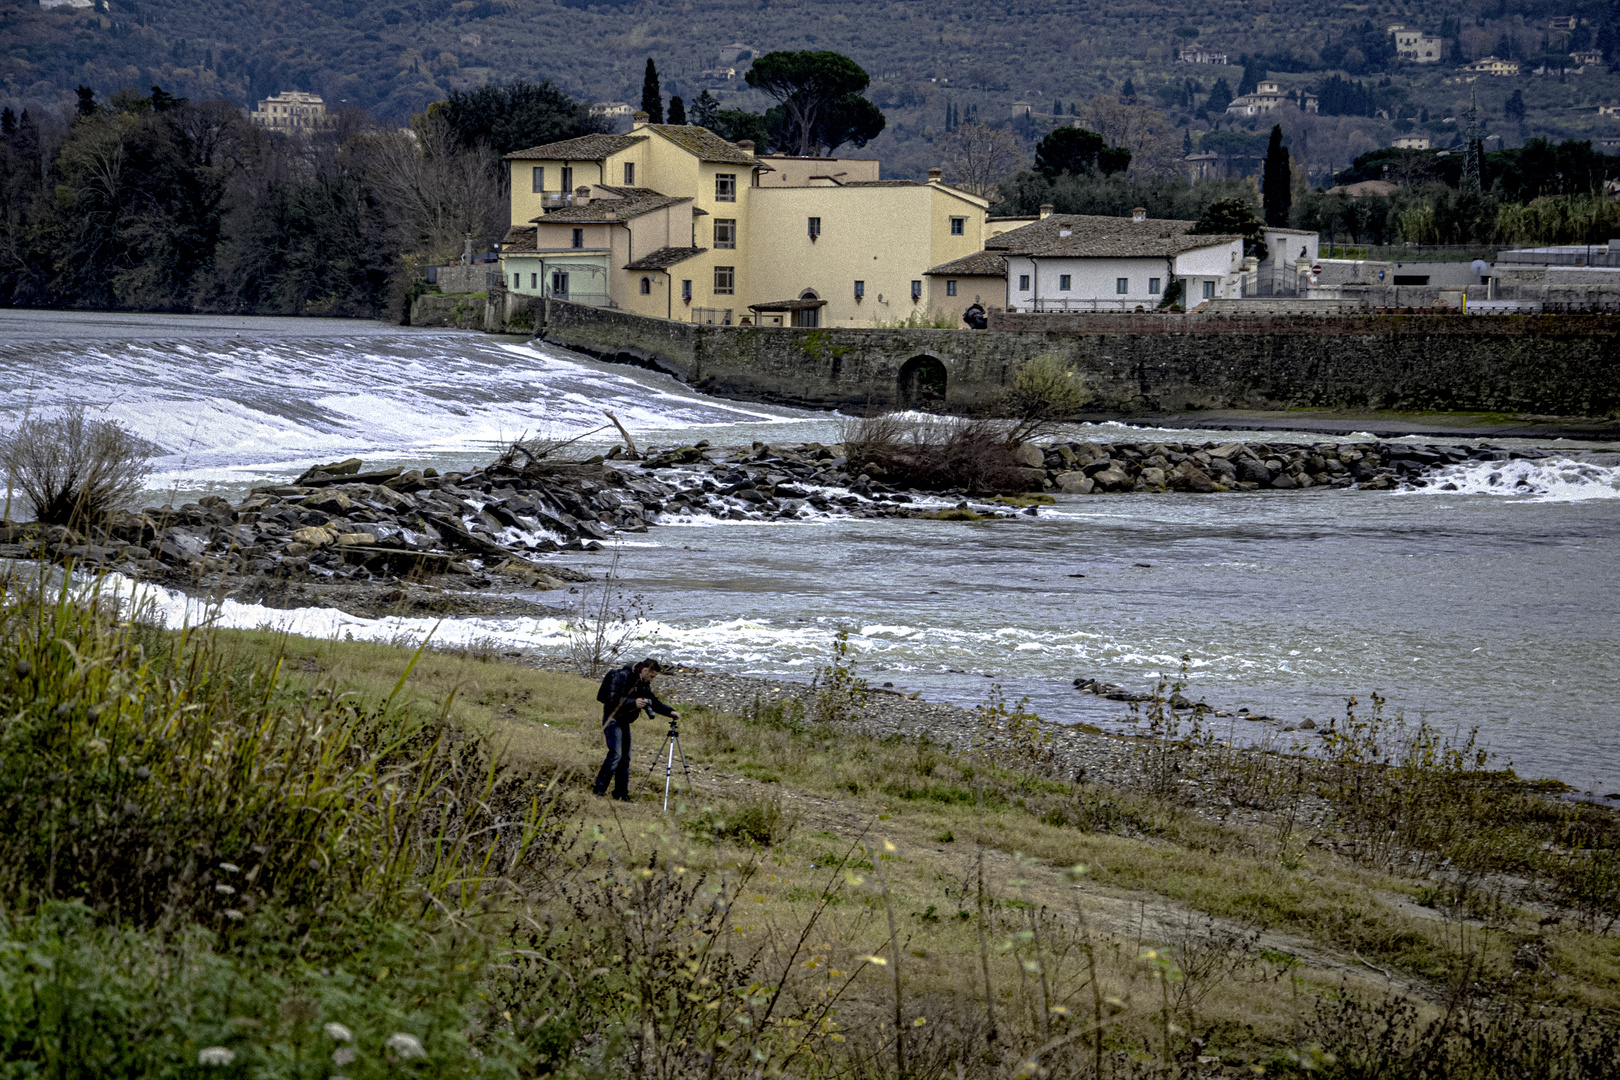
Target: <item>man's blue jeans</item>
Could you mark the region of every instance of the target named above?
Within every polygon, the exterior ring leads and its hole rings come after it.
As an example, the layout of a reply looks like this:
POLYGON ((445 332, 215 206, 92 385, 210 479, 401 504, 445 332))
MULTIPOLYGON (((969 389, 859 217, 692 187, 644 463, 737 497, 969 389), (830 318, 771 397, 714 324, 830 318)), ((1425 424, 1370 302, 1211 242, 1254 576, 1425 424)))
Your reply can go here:
POLYGON ((630 725, 612 721, 604 725, 603 731, 607 748, 607 754, 595 781, 593 789, 596 795, 604 795, 610 780, 614 781, 613 798, 620 800, 628 800, 629 771, 631 747, 631 736, 630 725))

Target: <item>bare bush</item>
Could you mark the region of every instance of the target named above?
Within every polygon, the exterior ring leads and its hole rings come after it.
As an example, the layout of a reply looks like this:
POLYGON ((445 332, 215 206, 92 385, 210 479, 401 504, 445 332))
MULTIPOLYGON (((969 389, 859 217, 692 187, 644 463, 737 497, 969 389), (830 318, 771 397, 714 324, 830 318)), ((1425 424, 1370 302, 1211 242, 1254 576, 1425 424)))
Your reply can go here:
POLYGON ((36 519, 44 523, 72 526, 95 523, 112 511, 133 502, 144 489, 144 480, 150 472, 152 446, 113 421, 87 419, 83 407, 74 406, 55 419, 32 418, 0 437, 0 458, 8 477, 8 490, 20 490, 30 501, 36 519))
POLYGON ((930 417, 914 421, 888 414, 847 422, 841 435, 852 471, 862 471, 887 483, 929 490, 960 488, 974 493, 1024 490, 1026 481, 1013 454, 1014 449, 1004 425, 993 421, 930 417))
POLYGON ((584 593, 567 612, 565 630, 568 656, 581 676, 593 679, 598 678, 640 643, 654 636, 648 625, 649 608, 643 596, 627 594, 619 584, 618 569, 619 555, 617 550, 604 580, 594 594, 584 593))
POLYGON ((1055 424, 1072 419, 1091 398, 1083 375, 1055 354, 1045 352, 1019 367, 1002 396, 1003 409, 1016 421, 1011 438, 1019 442, 1026 441, 1055 424))

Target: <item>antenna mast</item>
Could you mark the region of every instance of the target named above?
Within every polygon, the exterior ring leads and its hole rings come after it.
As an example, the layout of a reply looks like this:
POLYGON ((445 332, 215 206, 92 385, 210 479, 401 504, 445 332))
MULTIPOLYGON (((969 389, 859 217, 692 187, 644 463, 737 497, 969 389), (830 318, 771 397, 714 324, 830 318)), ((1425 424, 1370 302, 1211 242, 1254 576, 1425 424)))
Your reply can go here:
POLYGON ((1486 132, 1479 119, 1476 89, 1471 90, 1471 103, 1465 115, 1468 122, 1464 132, 1465 146, 1465 160, 1460 183, 1462 193, 1478 195, 1482 189, 1482 164, 1483 142, 1486 132))

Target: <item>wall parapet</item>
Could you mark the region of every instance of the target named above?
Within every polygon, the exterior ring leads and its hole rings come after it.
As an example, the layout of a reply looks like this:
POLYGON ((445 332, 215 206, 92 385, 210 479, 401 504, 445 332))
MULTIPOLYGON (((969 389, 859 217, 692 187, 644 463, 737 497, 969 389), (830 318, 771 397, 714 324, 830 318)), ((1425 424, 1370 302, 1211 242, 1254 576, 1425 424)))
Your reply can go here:
POLYGON ((1317 408, 1494 411, 1589 417, 1620 415, 1620 318, 1612 316, 1505 316, 1478 320, 1454 315, 1299 316, 1110 314, 1006 315, 986 330, 751 327, 695 325, 552 301, 536 306, 537 333, 550 342, 611 360, 658 368, 708 393, 760 401, 845 409, 938 407, 964 414, 993 412, 1020 365, 1041 354, 1055 355, 1084 375, 1097 411, 1142 413, 1229 409, 1317 408), (920 366, 940 375, 918 380, 920 366), (943 386, 942 398, 918 398, 943 386))

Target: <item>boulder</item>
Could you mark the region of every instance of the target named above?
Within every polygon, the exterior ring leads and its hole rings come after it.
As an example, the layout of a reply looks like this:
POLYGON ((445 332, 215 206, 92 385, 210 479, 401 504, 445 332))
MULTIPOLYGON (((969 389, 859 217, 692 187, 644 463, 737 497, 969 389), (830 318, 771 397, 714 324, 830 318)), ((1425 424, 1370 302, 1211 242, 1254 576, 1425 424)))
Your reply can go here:
POLYGON ((1176 490, 1201 493, 1210 493, 1218 490, 1215 481, 1206 473, 1195 465, 1191 459, 1187 459, 1177 466, 1170 475, 1170 483, 1176 490))
POLYGON ((1095 481, 1080 471, 1071 471, 1058 474, 1056 481, 1059 490, 1066 494, 1090 494, 1095 488, 1095 481))
POLYGON ((1145 486, 1155 488, 1164 486, 1167 478, 1165 473, 1161 468, 1149 466, 1143 469, 1139 476, 1140 483, 1145 486))
POLYGON ((1297 486, 1295 481, 1290 475, 1285 472, 1281 472, 1272 479, 1270 486, 1274 489, 1291 489, 1297 486))
POLYGON ((319 476, 350 476, 360 473, 363 463, 359 458, 351 458, 343 461, 329 464, 312 466, 294 483, 303 484, 307 479, 319 476))
POLYGON ((305 500, 301 505, 305 510, 313 510, 330 515, 341 515, 347 513, 354 505, 352 500, 346 495, 340 492, 333 492, 323 495, 313 496, 305 500))
POLYGON ((1047 479, 1047 473, 1044 468, 1032 467, 1022 467, 1017 470, 1023 478, 1025 490, 1039 491, 1045 486, 1047 479))
POLYGON ((375 535, 363 532, 353 532, 336 536, 336 544, 340 547, 364 546, 375 545, 377 541, 375 535))
POLYGON ((318 549, 333 543, 337 536, 331 531, 321 526, 306 526, 293 531, 291 537, 294 542, 304 545, 309 549, 318 549))
POLYGON ((1106 490, 1117 490, 1129 488, 1133 483, 1132 476, 1121 467, 1117 465, 1111 465, 1106 468, 1093 474, 1091 478, 1096 486, 1106 490))
POLYGON ((1041 448, 1032 443, 1021 443, 1014 452, 1014 457, 1018 464, 1029 469, 1044 469, 1045 455, 1041 448))

